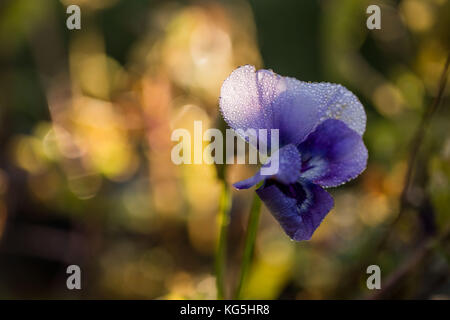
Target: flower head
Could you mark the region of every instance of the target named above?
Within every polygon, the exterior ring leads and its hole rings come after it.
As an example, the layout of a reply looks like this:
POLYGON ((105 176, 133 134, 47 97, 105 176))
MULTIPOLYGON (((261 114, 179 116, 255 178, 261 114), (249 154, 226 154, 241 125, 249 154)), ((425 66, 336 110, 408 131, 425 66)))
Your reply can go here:
POLYGON ((256 192, 288 235, 295 240, 308 240, 334 205, 333 197, 322 188, 338 186, 358 176, 366 167, 368 153, 362 138, 365 129, 366 115, 363 107, 355 95, 341 85, 326 83, 306 83, 293 78, 280 76, 269 70, 257 70, 252 66, 246 65, 234 70, 224 83, 221 90, 220 108, 225 120, 234 130, 263 129, 279 129, 279 150, 272 150, 272 156, 264 166, 270 165, 270 161, 279 160, 278 172, 269 176, 261 174, 261 170, 252 177, 233 185, 239 189, 247 189, 263 181, 256 192))

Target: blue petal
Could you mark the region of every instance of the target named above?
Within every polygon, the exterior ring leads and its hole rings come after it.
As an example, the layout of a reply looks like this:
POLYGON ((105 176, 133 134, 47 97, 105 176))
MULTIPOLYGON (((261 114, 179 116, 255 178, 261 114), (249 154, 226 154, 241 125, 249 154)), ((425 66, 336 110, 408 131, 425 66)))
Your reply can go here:
POLYGON ((291 184, 296 182, 300 178, 302 163, 300 154, 296 146, 290 143, 274 153, 270 158, 254 176, 248 179, 235 183, 234 186, 238 189, 247 189, 255 185, 261 181, 269 178, 274 179, 284 184, 291 184))
POLYGON ((226 80, 221 87, 220 108, 225 120, 232 128, 245 130, 250 129, 280 129, 280 146, 291 143, 298 144, 320 123, 328 119, 339 119, 360 135, 364 133, 366 122, 366 116, 362 105, 352 93, 341 85, 326 83, 310 83, 287 77, 282 77, 269 70, 262 70, 256 71, 255 67, 248 65, 236 68, 226 80))
POLYGON ((223 84, 221 89, 220 108, 225 120, 231 128, 244 130, 253 129, 279 129, 280 141, 281 146, 291 143, 299 143, 311 132, 320 119, 317 103, 306 90, 301 90, 300 81, 295 82, 291 79, 282 77, 269 70, 256 70, 253 66, 245 65, 233 71, 223 84))
POLYGON ((248 189, 252 187, 260 182, 266 178, 266 177, 261 175, 259 170, 255 175, 247 179, 234 183, 233 186, 237 189, 248 189))
POLYGON ((320 187, 305 180, 294 184, 285 185, 272 180, 267 180, 263 186, 256 191, 258 195, 282 227, 288 236, 294 240, 300 241, 303 240, 309 240, 328 212, 332 209, 334 202, 330 194, 320 187))
POLYGON ((345 123, 348 127, 352 129, 362 136, 365 130, 366 124, 366 115, 363 106, 357 97, 350 91, 341 85, 323 82, 321 83, 312 83, 299 81, 290 77, 290 81, 298 83, 300 88, 298 90, 304 91, 316 101, 320 118, 320 123, 328 119, 335 119, 340 120, 345 123))
POLYGON ((368 152, 361 137, 358 133, 351 129, 343 122, 338 120, 328 119, 319 125, 298 147, 301 154, 303 163, 302 168, 302 178, 309 180, 324 187, 330 187, 339 185, 348 181, 356 177, 365 169, 367 164, 368 152))
POLYGON ((257 75, 255 67, 247 65, 234 70, 228 78, 224 82, 221 89, 221 94, 219 103, 221 111, 227 123, 234 129, 240 129, 245 130, 250 129, 268 129, 273 128, 272 117, 272 111, 270 105, 270 101, 274 99, 269 97, 269 95, 275 95, 277 84, 277 78, 266 79, 266 87, 271 88, 272 92, 266 91, 266 99, 261 99, 260 89, 262 85, 258 86, 257 75))

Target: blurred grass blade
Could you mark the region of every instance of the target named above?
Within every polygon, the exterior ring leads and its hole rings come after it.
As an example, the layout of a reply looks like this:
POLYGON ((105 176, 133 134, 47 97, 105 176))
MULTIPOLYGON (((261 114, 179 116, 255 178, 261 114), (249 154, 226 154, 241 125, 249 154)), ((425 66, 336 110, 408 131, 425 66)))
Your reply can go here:
POLYGON ((241 299, 242 291, 243 286, 247 276, 251 263, 253 255, 254 248, 259 221, 261 204, 261 200, 255 192, 250 212, 245 242, 244 252, 241 267, 240 275, 238 284, 235 295, 235 299, 241 299))
POLYGON ((229 220, 229 214, 231 206, 231 194, 230 189, 226 182, 222 179, 222 192, 220 200, 218 221, 219 223, 219 235, 217 248, 215 260, 216 282, 217 292, 217 299, 225 299, 225 289, 224 282, 226 262, 227 239, 229 220))

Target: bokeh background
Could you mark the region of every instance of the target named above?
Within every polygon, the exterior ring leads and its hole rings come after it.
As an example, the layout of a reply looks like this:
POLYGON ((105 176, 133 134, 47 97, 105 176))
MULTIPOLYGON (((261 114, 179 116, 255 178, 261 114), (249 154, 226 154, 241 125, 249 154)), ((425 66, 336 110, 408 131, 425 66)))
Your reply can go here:
MULTIPOLYGON (((238 164, 219 169, 212 165, 175 166, 170 159, 172 129, 193 127, 193 120, 203 120, 204 128, 224 126, 217 109, 220 86, 229 73, 239 65, 251 64, 306 81, 340 82, 354 92, 364 104, 368 116, 367 129, 364 138, 370 154, 367 170, 356 180, 332 191, 336 205, 309 242, 291 242, 267 210, 263 207, 254 260, 243 297, 267 299, 406 298, 440 299, 450 297, 448 228, 450 221, 450 85, 445 87, 440 106, 420 135, 413 177, 404 205, 399 205, 409 160, 422 118, 438 93, 439 81, 449 49, 450 5, 447 0, 403 0, 243 1, 57 0, 4 0, 0 2, 0 298, 70 298, 215 299, 214 256, 218 234, 217 216, 221 186, 220 173, 231 183, 249 176, 254 168, 238 164), (383 287, 377 292, 366 289, 366 268, 373 263, 381 266, 383 287), (66 266, 77 263, 82 269, 82 290, 66 290, 66 266), (382 29, 369 31, 366 26, 368 4, 379 4, 382 12, 382 29), (81 30, 66 29, 66 7, 72 3, 81 6, 81 30)), ((234 289, 242 254, 243 238, 253 191, 233 191, 230 228, 228 236, 227 293, 234 289)))

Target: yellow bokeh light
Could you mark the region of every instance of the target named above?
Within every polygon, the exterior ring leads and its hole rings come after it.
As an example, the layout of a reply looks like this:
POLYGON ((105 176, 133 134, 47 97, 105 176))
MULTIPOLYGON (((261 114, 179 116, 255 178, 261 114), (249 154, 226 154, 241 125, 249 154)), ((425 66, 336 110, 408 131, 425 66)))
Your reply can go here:
POLYGON ((426 31, 431 28, 434 22, 434 13, 432 8, 429 2, 424 0, 402 0, 400 7, 400 11, 406 23, 410 29, 417 32, 421 32, 426 31))

